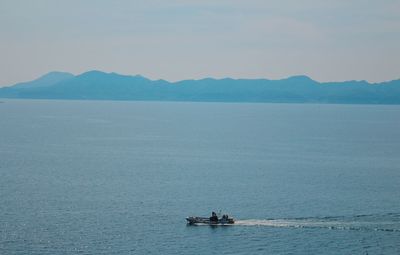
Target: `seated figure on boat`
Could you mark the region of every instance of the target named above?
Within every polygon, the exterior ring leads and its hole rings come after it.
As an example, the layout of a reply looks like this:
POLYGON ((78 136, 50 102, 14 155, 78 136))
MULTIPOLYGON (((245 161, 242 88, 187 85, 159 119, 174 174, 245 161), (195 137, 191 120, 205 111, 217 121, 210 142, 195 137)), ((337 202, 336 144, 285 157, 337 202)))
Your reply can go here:
POLYGON ((212 212, 212 216, 209 218, 211 222, 218 222, 218 217, 216 213, 214 212, 212 212))

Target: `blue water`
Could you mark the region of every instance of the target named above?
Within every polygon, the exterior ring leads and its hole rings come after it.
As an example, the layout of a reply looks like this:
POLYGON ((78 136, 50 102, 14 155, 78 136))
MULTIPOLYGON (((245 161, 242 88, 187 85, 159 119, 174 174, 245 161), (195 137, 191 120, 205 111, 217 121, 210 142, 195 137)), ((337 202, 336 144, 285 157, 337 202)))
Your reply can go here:
POLYGON ((0 254, 400 254, 400 106, 393 106, 291 104, 248 104, 79 101, 4 100, 0 105, 0 254), (208 216, 212 210, 227 212, 238 220, 236 225, 227 227, 187 226, 184 218, 189 215, 208 216))

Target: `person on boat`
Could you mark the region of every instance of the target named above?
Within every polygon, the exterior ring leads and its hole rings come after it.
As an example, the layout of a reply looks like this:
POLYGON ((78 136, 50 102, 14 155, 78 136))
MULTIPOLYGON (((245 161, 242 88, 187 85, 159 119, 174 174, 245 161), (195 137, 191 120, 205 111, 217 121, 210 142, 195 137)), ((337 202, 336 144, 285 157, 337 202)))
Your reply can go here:
POLYGON ((209 218, 211 222, 218 222, 218 217, 216 213, 214 212, 212 212, 212 214, 210 218, 209 218))

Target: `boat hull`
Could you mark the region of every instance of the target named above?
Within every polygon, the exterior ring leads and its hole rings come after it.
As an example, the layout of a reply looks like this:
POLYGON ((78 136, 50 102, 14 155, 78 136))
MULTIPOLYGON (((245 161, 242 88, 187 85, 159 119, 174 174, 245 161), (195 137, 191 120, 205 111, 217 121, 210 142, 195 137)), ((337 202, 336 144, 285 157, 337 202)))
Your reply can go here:
POLYGON ((193 225, 202 225, 200 224, 207 225, 230 225, 234 224, 234 220, 232 218, 222 219, 224 218, 219 218, 218 221, 211 221, 210 218, 204 217, 190 217, 186 218, 188 224, 193 225))

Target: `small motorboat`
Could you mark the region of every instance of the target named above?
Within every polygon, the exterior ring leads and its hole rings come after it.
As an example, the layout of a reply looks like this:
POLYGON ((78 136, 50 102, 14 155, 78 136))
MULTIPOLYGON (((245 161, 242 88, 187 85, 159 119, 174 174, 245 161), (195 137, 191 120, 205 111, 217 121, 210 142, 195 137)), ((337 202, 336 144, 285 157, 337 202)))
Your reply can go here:
POLYGON ((191 216, 186 218, 188 224, 193 225, 201 224, 210 225, 231 225, 235 222, 233 218, 228 216, 227 214, 222 215, 222 217, 219 217, 213 212, 211 217, 199 217, 191 216))

